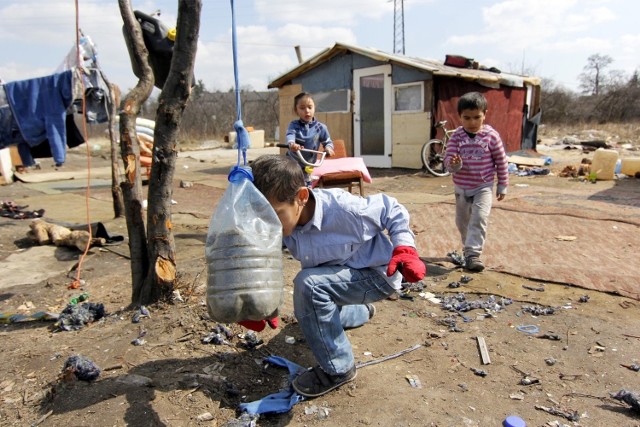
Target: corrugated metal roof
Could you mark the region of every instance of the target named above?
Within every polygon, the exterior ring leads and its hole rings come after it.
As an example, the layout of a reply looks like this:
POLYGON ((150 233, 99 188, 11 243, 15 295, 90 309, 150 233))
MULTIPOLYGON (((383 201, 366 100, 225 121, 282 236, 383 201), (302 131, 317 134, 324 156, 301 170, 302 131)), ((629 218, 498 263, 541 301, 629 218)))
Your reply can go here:
POLYGON ((348 52, 353 52, 381 62, 395 63, 426 71, 438 76, 460 78, 489 86, 497 87, 499 85, 521 87, 526 84, 536 86, 540 85, 540 77, 522 76, 506 73, 497 73, 485 70, 460 68, 448 66, 438 61, 387 53, 373 48, 364 48, 337 42, 333 47, 325 49, 274 80, 269 84, 268 88, 279 88, 295 78, 336 56, 348 52))

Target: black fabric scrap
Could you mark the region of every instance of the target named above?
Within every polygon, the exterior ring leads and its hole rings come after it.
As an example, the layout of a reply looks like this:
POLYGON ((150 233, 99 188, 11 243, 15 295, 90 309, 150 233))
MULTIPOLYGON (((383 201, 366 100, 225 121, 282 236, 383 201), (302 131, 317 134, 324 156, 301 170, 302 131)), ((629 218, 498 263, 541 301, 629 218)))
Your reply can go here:
POLYGON ((78 380, 90 382, 96 380, 101 373, 100 368, 93 362, 89 359, 81 355, 75 355, 70 357, 66 360, 63 368, 63 372, 72 372, 78 380))
POLYGON ((63 310, 54 326, 55 330, 63 330, 67 331, 80 329, 87 324, 98 320, 105 316, 105 309, 103 304, 99 304, 88 302, 87 303, 77 304, 70 304, 63 310))

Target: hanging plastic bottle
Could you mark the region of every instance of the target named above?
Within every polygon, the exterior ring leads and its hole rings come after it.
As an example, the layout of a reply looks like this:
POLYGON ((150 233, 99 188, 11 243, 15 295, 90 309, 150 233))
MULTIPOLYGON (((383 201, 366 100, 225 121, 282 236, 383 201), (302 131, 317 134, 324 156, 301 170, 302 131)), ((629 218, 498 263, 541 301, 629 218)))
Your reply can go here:
POLYGON ((229 184, 210 221, 205 250, 208 271, 207 304, 209 314, 215 322, 230 323, 245 320, 259 320, 270 319, 277 316, 279 307, 283 301, 283 277, 281 244, 282 240, 282 226, 275 212, 267 200, 253 185, 249 166, 236 166, 229 176, 229 184))

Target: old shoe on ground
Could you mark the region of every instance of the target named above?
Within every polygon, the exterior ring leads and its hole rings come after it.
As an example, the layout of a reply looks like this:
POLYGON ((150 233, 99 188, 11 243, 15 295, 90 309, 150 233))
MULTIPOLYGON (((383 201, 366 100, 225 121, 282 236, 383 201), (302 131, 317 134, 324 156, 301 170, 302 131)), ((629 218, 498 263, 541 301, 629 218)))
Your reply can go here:
POLYGON ((484 264, 483 263, 480 259, 481 258, 474 256, 470 256, 472 257, 467 257, 465 265, 465 268, 470 271, 476 272, 480 272, 484 270, 485 268, 484 264))
POLYGON ((326 373, 318 366, 309 369, 294 379, 292 385, 295 391, 299 394, 305 397, 312 398, 321 396, 355 379, 357 373, 355 364, 350 370, 343 374, 334 375, 330 375, 326 373))

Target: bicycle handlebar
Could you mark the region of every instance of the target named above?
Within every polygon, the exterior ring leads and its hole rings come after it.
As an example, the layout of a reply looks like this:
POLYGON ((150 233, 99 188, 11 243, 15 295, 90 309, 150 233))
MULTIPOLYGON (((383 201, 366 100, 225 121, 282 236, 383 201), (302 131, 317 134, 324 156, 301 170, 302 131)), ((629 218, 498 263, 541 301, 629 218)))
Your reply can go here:
MULTIPOLYGON (((297 161, 301 163, 306 166, 313 167, 317 167, 321 166, 326 156, 326 152, 307 149, 301 149, 296 152, 298 157, 297 161), (321 155, 320 159, 315 162, 317 163, 311 163, 306 160, 302 155, 301 151, 309 152, 321 155)), ((282 148, 289 148, 288 144, 276 144, 277 147, 282 148)))

